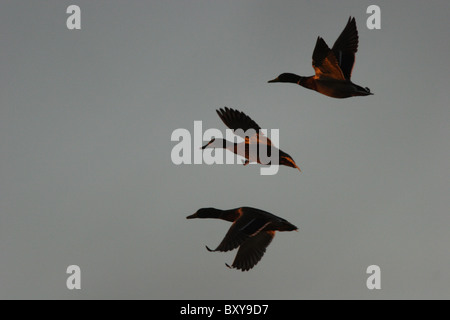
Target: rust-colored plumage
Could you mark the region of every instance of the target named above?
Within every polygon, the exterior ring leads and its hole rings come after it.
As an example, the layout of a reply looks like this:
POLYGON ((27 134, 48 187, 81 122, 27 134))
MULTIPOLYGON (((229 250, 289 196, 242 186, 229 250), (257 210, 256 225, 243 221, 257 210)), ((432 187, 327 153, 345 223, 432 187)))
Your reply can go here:
POLYGON ((291 73, 285 73, 281 74, 275 79, 268 81, 269 83, 282 82, 295 83, 304 87, 334 98, 345 98, 355 96, 363 96, 372 95, 369 88, 364 88, 355 84, 350 80, 355 60, 355 53, 357 52, 359 39, 355 19, 350 17, 346 26, 336 41, 331 49, 321 37, 318 37, 316 43, 312 58, 312 65, 315 71, 315 76, 304 77, 291 73))
POLYGON ((277 164, 295 168, 301 171, 291 156, 283 151, 277 148, 272 144, 271 140, 259 132, 261 128, 258 124, 242 111, 235 110, 231 108, 225 107, 223 109, 215 110, 221 119, 228 128, 232 129, 235 134, 245 139, 245 141, 240 143, 232 143, 222 139, 213 139, 203 146, 202 149, 211 148, 222 148, 230 151, 245 158, 244 166, 251 162, 270 164, 272 163, 262 163, 260 156, 260 149, 264 148, 266 149, 263 154, 270 158, 272 154, 272 150, 278 151, 279 156, 277 164))

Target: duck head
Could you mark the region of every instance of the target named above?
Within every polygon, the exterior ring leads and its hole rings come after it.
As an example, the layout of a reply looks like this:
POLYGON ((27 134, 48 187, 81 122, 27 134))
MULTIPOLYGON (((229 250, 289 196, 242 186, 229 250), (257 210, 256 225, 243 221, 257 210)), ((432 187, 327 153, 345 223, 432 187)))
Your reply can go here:
POLYGON ((226 140, 222 139, 220 139, 212 138, 208 143, 201 147, 201 149, 212 148, 226 148, 227 146, 226 140))
POLYGON ((279 76, 272 80, 268 81, 268 83, 284 82, 291 83, 296 83, 298 84, 302 77, 298 75, 291 73, 283 73, 279 75, 279 76))
POLYGON ((186 217, 186 219, 205 218, 219 218, 222 212, 222 211, 215 208, 201 208, 195 213, 186 217))

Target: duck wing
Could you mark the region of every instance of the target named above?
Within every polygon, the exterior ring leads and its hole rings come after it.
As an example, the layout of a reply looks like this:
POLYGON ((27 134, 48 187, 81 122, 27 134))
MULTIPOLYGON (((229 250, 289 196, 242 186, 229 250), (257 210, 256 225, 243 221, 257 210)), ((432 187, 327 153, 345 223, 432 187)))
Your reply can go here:
POLYGON ((270 140, 258 131, 262 128, 258 124, 242 111, 235 110, 231 108, 225 107, 225 108, 217 110, 216 111, 219 116, 224 123, 228 128, 232 129, 235 134, 245 139, 247 144, 250 143, 264 143, 268 145, 272 145, 270 140), (248 130, 254 130, 256 133, 250 136, 244 134, 248 130))
POLYGON ((230 228, 222 241, 216 249, 212 250, 207 247, 208 251, 217 251, 224 252, 232 250, 238 247, 249 239, 257 234, 269 224, 272 223, 266 219, 261 218, 257 217, 251 217, 243 215, 234 222, 230 228))
POLYGON ((313 60, 312 64, 315 71, 315 78, 322 79, 328 79, 345 80, 344 75, 340 67, 337 59, 335 55, 331 49, 328 46, 324 40, 320 36, 317 39, 315 48, 313 54, 313 60))
POLYGON ((239 269, 243 271, 247 271, 254 267, 261 259, 265 253, 266 249, 271 242, 275 235, 275 231, 265 231, 259 233, 243 242, 239 249, 237 254, 233 262, 232 266, 227 265, 228 267, 233 268, 239 269))
POLYGON ((355 53, 357 52, 359 39, 356 24, 355 18, 350 17, 348 21, 346 26, 334 44, 331 50, 334 54, 341 69, 346 79, 350 79, 355 61, 355 53))

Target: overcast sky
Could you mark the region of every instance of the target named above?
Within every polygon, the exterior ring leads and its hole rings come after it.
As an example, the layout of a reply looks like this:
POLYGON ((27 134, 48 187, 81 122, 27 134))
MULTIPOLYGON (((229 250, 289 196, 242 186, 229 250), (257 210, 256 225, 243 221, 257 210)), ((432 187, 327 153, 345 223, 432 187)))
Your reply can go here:
POLYGON ((0 252, 0 299, 126 299, 371 299, 450 298, 450 121, 448 1, 407 1, 381 2, 381 30, 368 30, 366 8, 378 1, 103 1, 2 1, 0 13, 0 252), (203 128, 226 129, 214 110, 226 106, 245 111, 263 128, 280 130, 280 148, 291 155, 303 172, 283 166, 275 176, 261 176, 259 165, 173 165, 171 133, 181 127, 193 132, 194 121, 203 120, 203 128), (218 220, 185 220, 186 216, 205 206, 226 209, 249 205, 279 215, 299 227, 299 232, 279 232, 258 265, 248 273, 227 269, 224 262, 231 264, 237 251, 210 254, 204 246, 217 247, 231 224, 218 220), (295 85, 266 83, 284 71, 312 76, 311 56, 318 35, 331 47, 351 15, 356 18, 360 40, 352 81, 375 92, 373 96, 333 99, 295 85), (66 287, 66 267, 76 264, 81 268, 81 290, 69 291, 66 287), (81 7, 81 30, 66 29, 66 8, 73 3, 81 7), (366 267, 375 264, 381 268, 381 290, 366 289, 366 267))

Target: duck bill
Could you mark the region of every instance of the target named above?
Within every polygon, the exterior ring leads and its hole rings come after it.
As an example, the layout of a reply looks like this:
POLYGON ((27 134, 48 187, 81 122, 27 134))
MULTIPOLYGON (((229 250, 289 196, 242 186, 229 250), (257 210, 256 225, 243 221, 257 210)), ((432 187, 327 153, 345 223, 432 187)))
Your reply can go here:
POLYGON ((193 214, 188 216, 187 215, 186 219, 192 219, 196 218, 196 213, 193 214))
POLYGON ((273 83, 278 82, 278 77, 272 80, 269 80, 268 83, 273 83))
POLYGON ((203 150, 206 148, 215 141, 215 138, 213 138, 213 139, 203 146, 200 148, 203 150))

